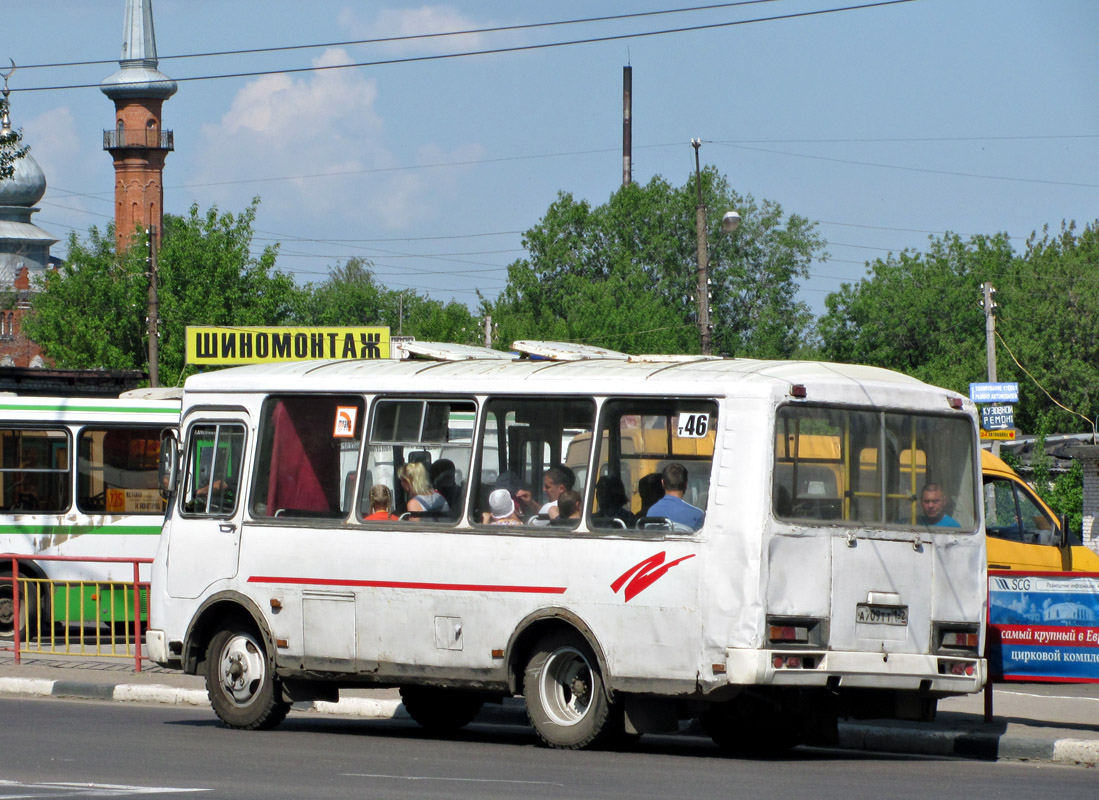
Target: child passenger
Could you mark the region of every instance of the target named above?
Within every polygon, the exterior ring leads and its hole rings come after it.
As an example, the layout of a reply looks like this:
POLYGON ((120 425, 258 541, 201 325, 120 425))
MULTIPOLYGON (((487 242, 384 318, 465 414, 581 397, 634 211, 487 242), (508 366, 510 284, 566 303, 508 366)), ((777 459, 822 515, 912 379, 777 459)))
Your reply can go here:
POLYGON ((370 490, 368 497, 370 502, 371 513, 364 518, 366 520, 398 520, 399 518, 391 512, 392 496, 390 489, 385 484, 375 484, 370 490))

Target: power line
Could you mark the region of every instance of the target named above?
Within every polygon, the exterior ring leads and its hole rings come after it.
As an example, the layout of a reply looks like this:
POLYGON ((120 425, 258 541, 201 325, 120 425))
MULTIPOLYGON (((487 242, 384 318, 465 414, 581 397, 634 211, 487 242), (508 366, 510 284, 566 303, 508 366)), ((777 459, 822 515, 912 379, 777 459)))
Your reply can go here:
MULTIPOLYGON (((445 37, 519 31, 549 27, 582 24, 723 9, 773 2, 778 0, 742 0, 738 1, 690 7, 565 20, 468 29, 367 39, 222 51, 158 56, 158 61, 198 58, 244 55, 311 49, 405 42, 445 37)), ((117 63, 114 59, 31 65, 20 65, 19 69, 34 69, 99 65, 117 63)))
POLYGON ((991 175, 886 164, 796 153, 784 151, 778 151, 724 142, 716 141, 711 143, 745 150, 815 160, 827 161, 837 163, 923 173, 992 180, 1090 188, 1099 188, 1099 184, 991 175))
MULTIPOLYGON (((360 62, 349 64, 339 64, 184 77, 172 79, 178 83, 235 78, 246 78, 277 74, 294 74, 306 72, 317 72, 443 60, 476 56, 491 55, 540 50, 579 45, 601 43, 726 28, 743 25, 811 17, 910 3, 916 0, 880 0, 880 2, 869 3, 744 20, 632 33, 609 35, 591 38, 508 47, 360 62)), ((99 83, 44 86, 22 88, 11 91, 44 91, 99 88, 99 83)))

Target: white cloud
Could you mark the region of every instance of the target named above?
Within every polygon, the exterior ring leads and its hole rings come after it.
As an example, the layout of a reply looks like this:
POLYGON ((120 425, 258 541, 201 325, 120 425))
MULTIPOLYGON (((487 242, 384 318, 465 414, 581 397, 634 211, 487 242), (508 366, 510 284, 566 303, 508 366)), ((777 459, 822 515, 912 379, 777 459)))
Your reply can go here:
MULTIPOLYGON (((378 90, 376 82, 353 68, 301 74, 263 76, 247 83, 234 97, 229 108, 216 123, 202 125, 198 172, 185 182, 196 186, 194 191, 203 194, 200 205, 215 203, 228 210, 242 207, 256 193, 263 198, 263 215, 293 221, 292 233, 305 236, 322 219, 329 224, 343 220, 361 223, 365 216, 394 231, 423 222, 425 215, 434 216, 456 191, 457 176, 469 168, 403 169, 420 165, 469 161, 484 157, 479 145, 448 149, 433 144, 419 148, 413 164, 404 148, 398 157, 385 141, 386 128, 376 109, 378 90)), ((329 50, 313 63, 318 67, 351 63, 344 50, 329 50)))
MULTIPOLYGON (((335 208, 334 189, 344 179, 338 175, 372 169, 391 159, 381 142, 384 127, 374 108, 377 97, 376 83, 355 70, 337 69, 299 75, 269 75, 248 82, 235 96, 229 108, 217 122, 201 126, 201 157, 196 160, 200 173, 187 183, 199 184, 316 175, 336 175, 332 178, 245 184, 249 195, 259 193, 266 198, 284 196, 289 185, 296 189, 293 201, 322 212, 335 208)), ((318 67, 350 63, 343 50, 329 50, 313 62, 318 67)))
MULTIPOLYGON (((360 16, 357 8, 345 8, 341 11, 339 21, 344 30, 353 36, 364 39, 412 36, 492 27, 493 23, 475 20, 464 15, 454 7, 443 5, 423 5, 416 8, 403 9, 383 8, 372 18, 368 20, 360 16)), ((457 49, 465 50, 480 49, 486 46, 486 36, 482 34, 471 34, 463 36, 444 36, 390 43, 384 46, 390 52, 451 52, 457 49)))

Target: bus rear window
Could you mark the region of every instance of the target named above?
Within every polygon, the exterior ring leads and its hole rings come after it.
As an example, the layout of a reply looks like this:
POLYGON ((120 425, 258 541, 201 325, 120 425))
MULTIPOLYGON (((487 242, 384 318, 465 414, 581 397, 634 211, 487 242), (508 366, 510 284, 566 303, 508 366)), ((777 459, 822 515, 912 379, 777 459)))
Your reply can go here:
POLYGON ((977 514, 972 425, 970 418, 800 406, 784 406, 778 412, 773 473, 773 510, 778 518, 871 527, 952 528, 975 529, 977 514))

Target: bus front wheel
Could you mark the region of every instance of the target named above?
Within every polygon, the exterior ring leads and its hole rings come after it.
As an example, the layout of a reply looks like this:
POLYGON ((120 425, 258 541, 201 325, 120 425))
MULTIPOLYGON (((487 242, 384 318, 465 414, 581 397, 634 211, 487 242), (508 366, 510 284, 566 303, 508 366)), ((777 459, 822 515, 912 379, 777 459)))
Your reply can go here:
POLYGON ((234 624, 222 629, 210 640, 206 654, 205 675, 208 694, 215 713, 230 728, 254 730, 275 728, 286 716, 291 705, 283 699, 281 689, 261 640, 250 627, 242 624, 234 624))
POLYGON ((608 698, 595 656, 588 644, 576 634, 561 632, 542 639, 534 649, 525 669, 524 694, 528 717, 538 736, 549 746, 564 749, 582 749, 611 741, 615 732, 611 723, 613 708, 608 698))

